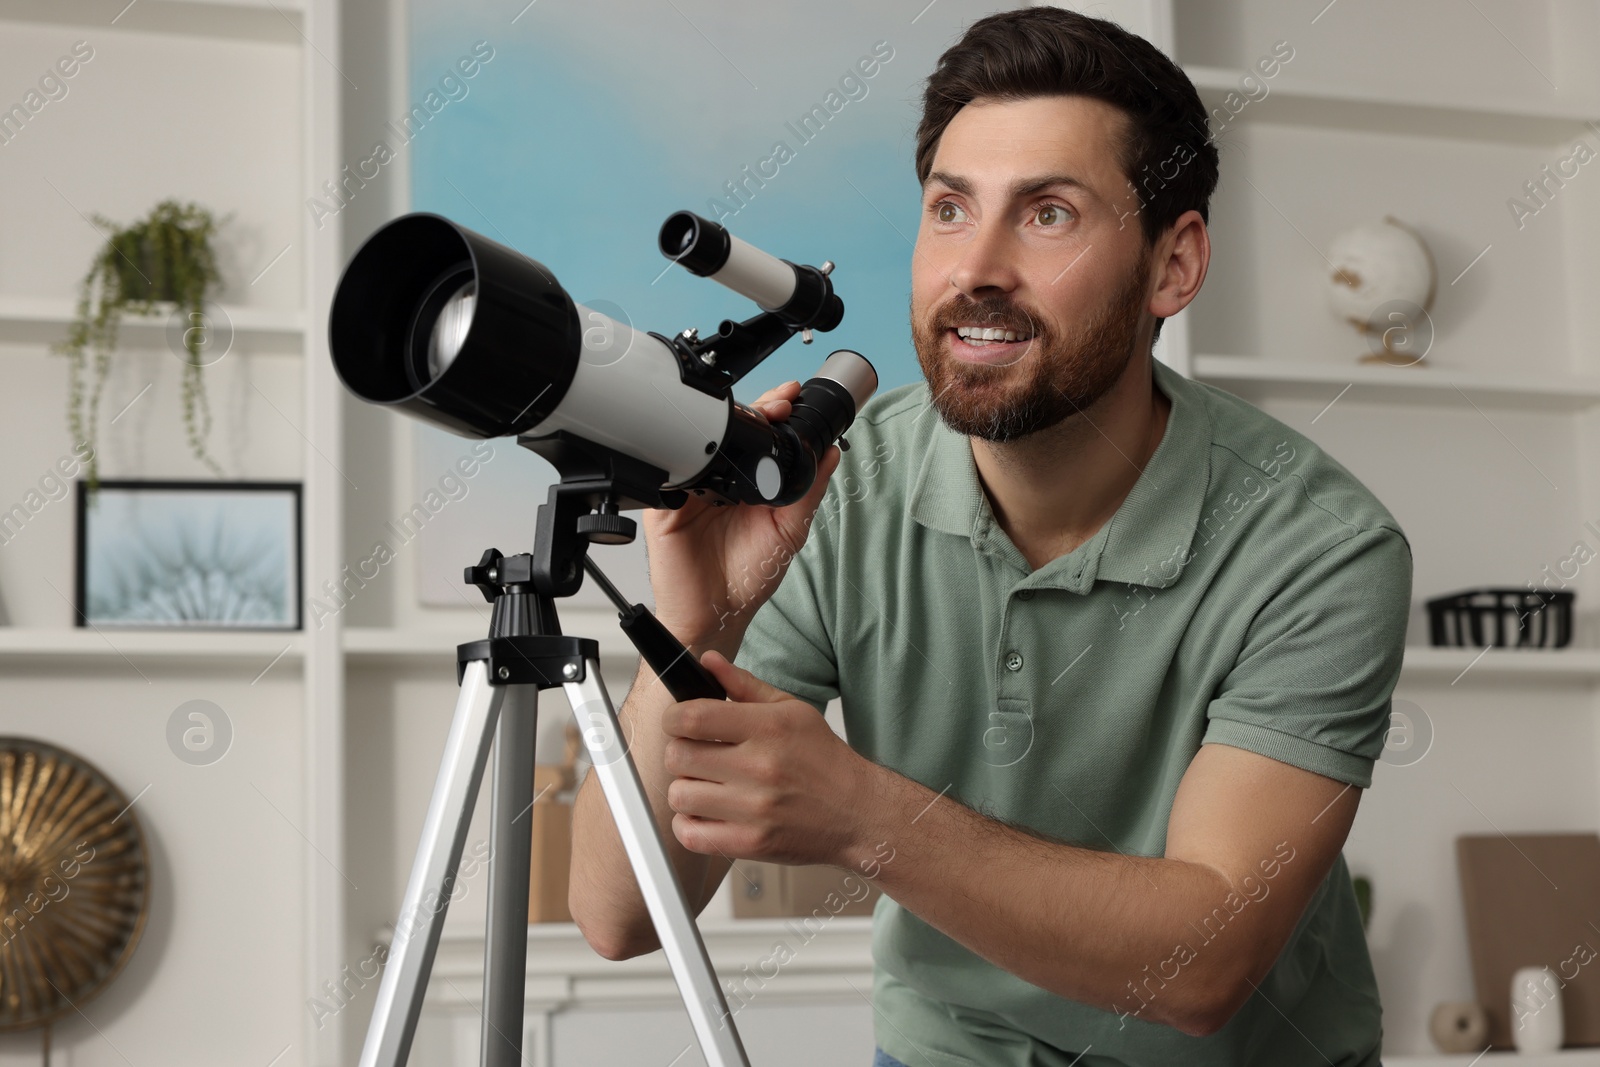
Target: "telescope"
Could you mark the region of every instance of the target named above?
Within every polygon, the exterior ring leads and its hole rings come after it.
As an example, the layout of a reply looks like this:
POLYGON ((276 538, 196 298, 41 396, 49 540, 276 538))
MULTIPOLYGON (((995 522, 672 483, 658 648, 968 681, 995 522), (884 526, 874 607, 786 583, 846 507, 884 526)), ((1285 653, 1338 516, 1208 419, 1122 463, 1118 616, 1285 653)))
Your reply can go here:
POLYGON ((434 213, 410 213, 379 228, 352 257, 337 285, 329 317, 330 353, 340 380, 353 394, 469 438, 509 437, 548 460, 560 475, 538 513, 532 552, 506 556, 491 547, 463 575, 493 605, 488 638, 457 646, 458 701, 359 1064, 363 1067, 401 1067, 407 1060, 491 744, 494 749, 481 1063, 486 1067, 520 1067, 522 1048, 531 834, 528 825, 539 691, 562 687, 709 1067, 749 1067, 742 1043, 670 860, 602 679, 596 641, 562 634, 555 604, 590 575, 619 610, 620 626, 676 701, 727 696, 719 684, 643 604, 629 602, 587 555, 588 544, 628 544, 638 528, 622 511, 642 507, 675 509, 700 496, 713 505, 790 505, 812 488, 821 457, 843 434, 878 386, 875 370, 858 352, 836 349, 803 385, 787 419, 776 423, 732 398, 733 385, 798 332, 806 343, 841 323, 844 307, 832 287, 833 264, 800 265, 769 255, 685 210, 667 218, 657 239, 663 256, 756 302, 760 313, 741 321, 723 320, 713 335, 647 333, 574 301, 543 264, 434 213))
POLYGON ((754 300, 763 312, 743 322, 723 321, 716 333, 702 339, 694 328, 671 337, 641 331, 573 301, 544 265, 435 214, 417 213, 394 220, 374 234, 356 254, 339 282, 330 316, 330 344, 337 374, 349 390, 367 402, 392 406, 459 435, 480 438, 512 436, 560 469, 574 449, 597 461, 614 452, 641 481, 626 485, 617 506, 680 506, 688 492, 712 496, 714 503, 788 504, 802 497, 814 479, 816 463, 877 387, 872 364, 853 351, 836 350, 804 386, 787 424, 775 424, 731 398, 732 386, 795 333, 832 330, 844 311, 828 277, 833 265, 798 266, 757 249, 687 210, 668 217, 660 232, 661 252, 695 274, 711 278, 754 300))

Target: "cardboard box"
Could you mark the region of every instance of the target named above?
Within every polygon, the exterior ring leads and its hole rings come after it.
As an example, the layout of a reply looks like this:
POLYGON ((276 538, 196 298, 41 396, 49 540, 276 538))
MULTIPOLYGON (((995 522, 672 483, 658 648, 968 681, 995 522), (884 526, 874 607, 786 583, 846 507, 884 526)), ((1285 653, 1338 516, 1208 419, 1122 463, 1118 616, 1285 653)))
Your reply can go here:
POLYGON ((737 859, 729 873, 735 918, 769 918, 844 915, 870 916, 880 893, 875 884, 859 873, 829 866, 795 866, 737 859))
POLYGON ((568 901, 572 843, 572 804, 560 798, 557 790, 567 780, 561 775, 564 770, 570 777, 570 768, 536 765, 534 788, 536 799, 530 810, 532 841, 530 864, 529 923, 572 922, 568 901))

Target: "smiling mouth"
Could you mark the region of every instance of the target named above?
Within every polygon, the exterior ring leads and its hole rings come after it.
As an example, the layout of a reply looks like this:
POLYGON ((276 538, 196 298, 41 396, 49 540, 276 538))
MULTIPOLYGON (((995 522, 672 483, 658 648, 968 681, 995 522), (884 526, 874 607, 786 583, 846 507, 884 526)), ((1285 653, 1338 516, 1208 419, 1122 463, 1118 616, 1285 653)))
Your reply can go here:
POLYGON ((1035 337, 1031 332, 997 327, 957 326, 948 331, 975 348, 981 348, 1030 341, 1035 337))

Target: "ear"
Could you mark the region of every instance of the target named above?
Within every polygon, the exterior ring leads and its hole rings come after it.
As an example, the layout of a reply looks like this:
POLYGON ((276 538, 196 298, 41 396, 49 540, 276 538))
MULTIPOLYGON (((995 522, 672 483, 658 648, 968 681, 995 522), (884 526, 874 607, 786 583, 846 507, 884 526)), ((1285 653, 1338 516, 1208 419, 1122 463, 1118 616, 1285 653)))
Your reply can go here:
POLYGON ((1189 210, 1175 221, 1172 229, 1156 247, 1156 256, 1162 259, 1150 305, 1151 312, 1159 318, 1170 318, 1189 304, 1199 292, 1207 272, 1211 252, 1208 230, 1198 211, 1189 210), (1162 248, 1168 249, 1162 258, 1162 248))

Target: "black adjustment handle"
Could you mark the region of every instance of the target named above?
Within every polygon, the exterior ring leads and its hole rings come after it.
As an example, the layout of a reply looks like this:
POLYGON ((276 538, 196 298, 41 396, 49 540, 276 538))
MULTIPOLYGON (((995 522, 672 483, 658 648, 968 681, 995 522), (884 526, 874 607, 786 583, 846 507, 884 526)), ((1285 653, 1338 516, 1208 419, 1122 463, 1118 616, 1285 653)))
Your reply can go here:
POLYGON ((727 693, 716 679, 643 604, 632 604, 621 614, 620 627, 677 702, 703 698, 726 700, 727 693))
POLYGON ((643 604, 631 603, 610 581, 594 561, 585 554, 582 565, 619 612, 619 626, 677 702, 703 698, 723 700, 728 696, 720 684, 685 647, 643 604))

